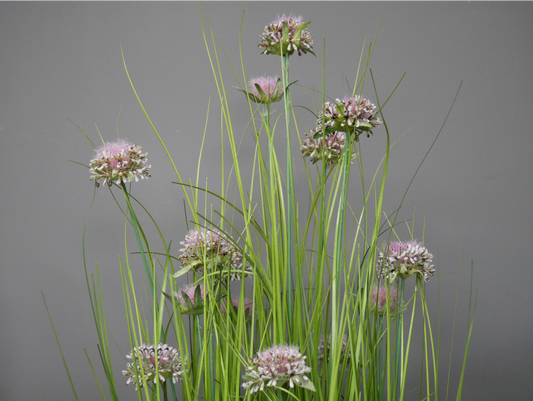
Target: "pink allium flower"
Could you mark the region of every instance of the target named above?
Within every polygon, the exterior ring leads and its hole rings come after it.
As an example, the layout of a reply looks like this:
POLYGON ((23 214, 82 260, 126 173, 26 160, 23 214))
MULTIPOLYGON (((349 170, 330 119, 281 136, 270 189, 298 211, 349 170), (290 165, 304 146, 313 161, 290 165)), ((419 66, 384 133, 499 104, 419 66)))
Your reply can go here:
POLYGON ((406 242, 394 242, 389 244, 384 248, 384 252, 379 253, 376 267, 380 278, 388 278, 392 281, 398 276, 404 279, 409 277, 414 274, 418 274, 423 277, 426 283, 435 271, 432 261, 433 255, 420 243, 415 240, 406 242))
POLYGON ((354 134, 355 141, 358 141, 359 134, 366 132, 368 137, 372 133, 372 129, 378 126, 381 122, 376 116, 376 106, 368 100, 357 95, 355 96, 347 96, 342 100, 336 99, 335 103, 327 102, 324 105, 324 114, 320 111, 316 124, 316 129, 312 131, 308 134, 315 139, 322 137, 323 127, 323 122, 326 130, 326 136, 338 131, 354 134))
MULTIPOLYGON (((244 313, 247 318, 250 317, 252 310, 253 302, 245 297, 243 304, 244 306, 244 313)), ((235 310, 237 312, 240 306, 239 298, 237 297, 232 299, 232 306, 235 310)), ((224 315, 226 312, 226 303, 224 300, 221 305, 221 311, 224 315)))
POLYGON ((264 48, 262 54, 270 54, 283 55, 292 55, 296 50, 300 56, 309 52, 314 55, 312 49, 313 41, 307 27, 311 22, 304 22, 301 16, 297 17, 292 15, 286 16, 283 14, 266 26, 258 47, 264 48), (283 32, 283 25, 287 24, 287 30, 285 36, 283 32))
POLYGON ((139 177, 142 179, 150 177, 148 173, 151 166, 147 164, 147 153, 141 153, 141 147, 124 140, 120 140, 113 142, 108 142, 95 150, 95 155, 90 162, 90 179, 95 181, 96 186, 99 186, 99 180, 104 179, 104 185, 110 186, 113 184, 120 185, 120 184, 135 181, 139 181, 139 177))
POLYGON ((132 360, 132 363, 127 363, 126 370, 122 371, 123 375, 128 377, 127 384, 135 383, 136 389, 143 386, 142 370, 146 381, 156 383, 159 381, 164 382, 171 377, 174 383, 184 380, 181 378, 186 371, 185 364, 179 354, 177 349, 164 344, 159 343, 157 347, 157 354, 158 376, 156 378, 156 364, 155 357, 156 351, 153 345, 147 346, 142 344, 139 348, 134 348, 132 353, 126 356, 127 359, 132 360))
MULTIPOLYGON (((324 337, 322 337, 319 343, 318 350, 318 361, 321 362, 323 361, 325 357, 329 359, 331 339, 331 335, 328 335, 327 342, 324 339, 324 337)), ((344 335, 342 345, 340 362, 343 363, 345 357, 347 359, 351 358, 351 351, 346 352, 347 341, 347 337, 344 335)))
POLYGON ((305 364, 306 357, 301 354, 297 346, 283 345, 277 345, 257 353, 256 357, 253 358, 251 365, 246 368, 246 373, 243 377, 243 382, 242 387, 246 389, 250 388, 251 393, 260 391, 264 391, 265 387, 276 386, 280 387, 288 382, 291 389, 296 385, 315 391, 313 384, 306 375, 312 369, 305 364))
POLYGON ((224 279, 228 273, 231 280, 236 280, 241 278, 244 262, 246 272, 251 272, 252 268, 250 264, 244 260, 244 258, 240 251, 229 241, 230 237, 216 229, 209 229, 202 227, 198 229, 191 229, 185 237, 185 241, 179 242, 185 247, 180 249, 181 255, 177 256, 183 267, 188 267, 197 273, 202 274, 206 266, 209 268, 210 272, 217 271, 221 274, 221 279, 224 279))
POLYGON ((274 77, 260 76, 262 77, 252 78, 249 83, 249 88, 251 88, 251 92, 248 94, 251 100, 257 103, 272 103, 281 100, 283 96, 283 92, 281 89, 281 79, 275 75, 274 77), (258 85, 260 89, 260 92, 257 87, 258 85))
POLYGON ((205 293, 203 284, 187 284, 178 290, 178 292, 173 294, 177 304, 181 306, 181 312, 184 314, 194 315, 198 315, 203 313, 205 298, 206 293, 205 293))
MULTIPOLYGON (((304 157, 310 157, 311 162, 314 164, 320 160, 324 160, 328 166, 332 166, 342 158, 343 152, 345 147, 346 133, 344 132, 336 131, 327 135, 325 139, 321 136, 314 140, 315 131, 310 132, 305 134, 307 139, 303 141, 300 149, 304 157)), ((352 153, 352 160, 356 154, 352 153)))
POLYGON ((372 299, 371 308, 378 313, 383 315, 387 313, 387 301, 389 304, 388 308, 391 315, 394 314, 397 309, 398 305, 398 297, 397 290, 391 286, 388 289, 384 286, 374 286, 372 293, 372 299))

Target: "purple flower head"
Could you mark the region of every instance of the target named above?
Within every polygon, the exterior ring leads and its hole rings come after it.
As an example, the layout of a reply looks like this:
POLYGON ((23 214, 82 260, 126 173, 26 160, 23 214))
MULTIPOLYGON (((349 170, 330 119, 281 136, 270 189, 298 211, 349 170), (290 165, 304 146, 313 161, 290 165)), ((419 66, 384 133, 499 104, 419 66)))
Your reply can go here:
POLYGON ((364 131, 369 138, 373 128, 377 127, 381 122, 376 116, 376 106, 368 100, 357 95, 355 96, 347 96, 342 100, 336 99, 335 103, 327 102, 324 105, 324 113, 320 112, 316 124, 315 130, 311 131, 308 136, 312 137, 315 140, 323 136, 323 126, 324 124, 327 137, 337 131, 353 134, 356 142, 360 136, 364 131))
POLYGON ((159 381, 164 382, 171 377, 174 384, 183 380, 182 376, 187 371, 184 363, 177 350, 167 345, 159 343, 157 347, 157 352, 153 345, 148 346, 144 345, 133 349, 132 353, 125 357, 133 362, 127 363, 126 370, 122 371, 123 375, 128 377, 127 384, 135 383, 136 389, 143 386, 143 374, 146 381, 156 383, 159 381), (156 365, 158 374, 156 377, 156 365), (156 361, 156 352, 157 354, 157 364, 156 361))
MULTIPOLYGON (((331 335, 327 335, 327 341, 324 340, 324 337, 322 337, 319 343, 318 350, 318 361, 322 363, 325 357, 329 360, 330 349, 331 339, 331 335)), ((342 345, 340 363, 343 363, 345 358, 348 360, 351 358, 351 351, 346 352, 347 341, 347 337, 344 335, 342 345)))
POLYGON ((248 389, 249 387, 251 393, 260 391, 264 391, 265 387, 282 386, 288 382, 291 389, 295 385, 316 391, 312 383, 306 375, 312 369, 305 364, 306 357, 301 354, 297 346, 283 345, 277 345, 257 353, 250 365, 246 367, 246 373, 243 377, 243 388, 248 389))
POLYGON ((312 49, 313 41, 307 27, 311 22, 304 22, 301 16, 296 17, 291 15, 287 16, 283 14, 266 26, 261 38, 258 47, 263 48, 262 54, 292 55, 296 50, 300 56, 309 52, 314 55, 312 49))
POLYGON ((260 76, 262 77, 252 78, 249 83, 249 88, 252 90, 248 94, 251 100, 257 103, 262 103, 267 104, 271 103, 276 102, 282 99, 283 95, 283 91, 281 88, 281 79, 275 75, 274 77, 260 76))
POLYGON ((124 140, 119 140, 114 142, 108 142, 95 150, 95 155, 90 161, 90 179, 95 181, 95 185, 99 186, 99 180, 104 179, 104 185, 110 186, 114 184, 118 185, 134 181, 139 181, 139 177, 142 179, 150 177, 148 173, 151 167, 147 162, 147 153, 141 153, 141 147, 124 140))
MULTIPOLYGON (((346 134, 345 132, 337 131, 330 133, 324 139, 321 135, 316 139, 313 138, 317 132, 313 130, 305 134, 307 138, 302 143, 300 149, 304 157, 310 157, 311 162, 314 164, 319 160, 323 160, 328 166, 332 166, 342 158, 345 146, 346 134)), ((352 159, 356 157, 356 153, 352 153, 352 159)))
POLYGON ((396 315, 400 311, 399 304, 397 289, 389 285, 389 289, 384 286, 374 286, 372 293, 372 297, 371 308, 379 314, 383 315, 387 314, 387 302, 388 304, 388 310, 392 316, 396 315))
POLYGON ((420 243, 415 240, 406 242, 394 242, 386 245, 383 252, 379 252, 376 268, 380 278, 388 278, 391 282, 398 276, 403 279, 407 278, 414 274, 419 274, 427 282, 434 273, 435 269, 432 263, 433 255, 420 243))
POLYGON ((209 273, 216 272, 220 273, 220 278, 223 279, 229 274, 231 280, 236 280, 241 278, 244 264, 245 275, 251 277, 252 266, 244 260, 242 253, 230 242, 231 238, 217 229, 210 229, 202 227, 198 229, 192 229, 185 237, 185 241, 180 242, 185 248, 180 249, 181 255, 177 256, 183 267, 194 271, 199 274, 202 274, 207 265, 209 273))

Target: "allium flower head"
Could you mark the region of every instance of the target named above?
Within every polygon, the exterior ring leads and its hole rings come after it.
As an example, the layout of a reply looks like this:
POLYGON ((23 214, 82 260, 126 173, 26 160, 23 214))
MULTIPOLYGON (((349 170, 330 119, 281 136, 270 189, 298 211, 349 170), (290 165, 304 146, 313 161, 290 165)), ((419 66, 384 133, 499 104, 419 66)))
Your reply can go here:
POLYGON ((248 86, 251 91, 250 92, 246 92, 252 101, 256 103, 260 103, 267 104, 275 102, 281 100, 283 96, 282 83, 280 78, 276 76, 272 77, 262 76, 261 77, 253 78, 250 81, 248 86))
MULTIPOLYGON (((243 302, 244 312, 245 318, 246 320, 250 318, 252 313, 252 309, 253 303, 252 301, 246 298, 245 298, 243 302)), ((239 309, 241 306, 240 301, 238 297, 232 299, 232 306, 231 306, 237 315, 239 309)), ((221 305, 221 311, 224 315, 226 312, 226 302, 224 301, 221 305)))
MULTIPOLYGON (((328 135, 324 138, 321 136, 314 140, 315 131, 313 130, 305 134, 307 138, 302 143, 300 149, 304 157, 310 157, 311 162, 314 164, 320 160, 324 160, 329 167, 333 165, 342 158, 343 153, 345 146, 346 132, 336 131, 328 135)), ((356 154, 352 153, 352 159, 355 158, 356 154)))
POLYGON ((216 229, 210 229, 202 227, 198 229, 192 229, 185 237, 185 241, 179 242, 185 247, 180 249, 181 255, 177 256, 181 262, 183 269, 174 276, 176 277, 185 273, 185 271, 192 270, 199 274, 204 273, 204 269, 207 269, 209 273, 220 272, 221 279, 225 279, 229 273, 231 280, 241 279, 243 264, 245 267, 245 275, 251 276, 252 267, 249 263, 245 261, 241 252, 229 241, 230 237, 216 229))
POLYGON ((311 22, 304 23, 301 16, 297 17, 291 15, 287 16, 283 14, 266 26, 264 32, 261 36, 261 40, 258 46, 264 49, 261 54, 292 55, 296 50, 300 56, 309 52, 314 55, 312 49, 313 41, 307 27, 311 22))
MULTIPOLYGON (((331 339, 331 335, 328 335, 326 342, 324 339, 324 337, 322 337, 319 343, 318 350, 318 361, 323 363, 324 358, 329 359, 331 339)), ((351 351, 346 352, 347 338, 348 337, 344 336, 342 345, 340 363, 343 363, 345 358, 348 360, 351 358, 351 351)))
POLYGON ((306 375, 312 369, 305 364, 306 357, 301 354, 297 346, 283 345, 277 345, 260 352, 252 360, 251 365, 246 368, 246 373, 243 377, 243 383, 242 387, 246 389, 250 388, 251 393, 260 391, 264 391, 265 387, 282 386, 288 382, 291 389, 295 385, 315 391, 314 386, 306 375))
POLYGON ((114 142, 108 142, 95 150, 95 155, 90 162, 90 179, 95 181, 96 186, 99 186, 99 180, 104 179, 104 185, 110 186, 113 184, 119 185, 123 183, 131 182, 150 177, 148 173, 151 166, 147 164, 147 153, 141 153, 141 147, 124 140, 119 140, 114 142))
POLYGON ((426 283, 435 271, 432 261, 433 255, 420 243, 415 240, 407 242, 394 242, 387 245, 384 249, 384 251, 379 253, 376 267, 379 277, 384 278, 388 278, 391 282, 398 276, 404 279, 414 274, 418 274, 423 277, 426 283))
MULTIPOLYGON (((186 284, 176 292, 173 292, 173 299, 180 308, 182 314, 197 315, 203 314, 205 299, 205 293, 203 284, 186 284)), ((162 293, 169 299, 172 300, 172 297, 166 293, 162 293)))
POLYGON ((353 134, 356 142, 360 136, 365 131, 368 137, 372 133, 372 129, 378 126, 381 122, 376 116, 376 106, 368 100, 357 95, 355 96, 347 96, 342 100, 336 99, 335 103, 327 102, 324 105, 324 113, 320 112, 317 121, 315 130, 310 133, 315 140, 323 136, 323 121, 324 123, 327 136, 337 131, 353 134))
POLYGON ((383 315, 387 314, 387 306, 391 316, 394 316, 401 312, 398 297, 397 289, 391 286, 387 289, 384 285, 382 286, 374 286, 372 293, 371 309, 379 314, 383 315))
POLYGON ((186 371, 185 364, 179 354, 177 349, 164 344, 159 343, 157 347, 157 354, 158 376, 156 378, 156 348, 152 345, 142 345, 138 348, 134 348, 132 353, 125 357, 133 362, 127 363, 126 370, 122 371, 123 375, 128 377, 127 384, 135 383, 136 389, 143 386, 143 372, 146 382, 158 383, 158 381, 164 382, 171 377, 174 383, 184 380, 181 378, 186 371))

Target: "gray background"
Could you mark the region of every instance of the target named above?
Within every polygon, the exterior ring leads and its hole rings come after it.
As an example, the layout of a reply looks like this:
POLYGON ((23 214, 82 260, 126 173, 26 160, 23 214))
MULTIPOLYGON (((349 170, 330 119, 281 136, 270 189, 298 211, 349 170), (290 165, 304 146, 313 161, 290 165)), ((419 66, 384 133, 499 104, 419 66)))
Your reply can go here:
MULTIPOLYGON (((451 117, 408 193, 399 218, 408 220, 417 208, 416 238, 422 236, 422 218, 426 218, 425 241, 430 251, 439 256, 441 276, 441 357, 446 375, 458 271, 461 271, 459 306, 453 360, 451 394, 455 394, 464 341, 470 262, 474 260, 474 286, 480 293, 464 389, 464 400, 531 400, 533 349, 531 245, 532 234, 531 179, 533 141, 531 127, 533 82, 531 78, 533 5, 529 3, 376 3, 329 2, 271 3, 204 3, 204 9, 235 67, 239 67, 238 38, 242 10, 246 8, 242 47, 248 76, 279 73, 279 59, 260 55, 257 46, 263 27, 279 13, 295 13, 310 21, 318 57, 291 58, 291 77, 303 85, 321 87, 322 37, 326 36, 327 93, 331 97, 344 96, 343 73, 352 83, 365 34, 372 40, 381 19, 381 28, 371 65, 381 99, 389 93, 403 73, 407 75, 385 111, 394 141, 407 132, 393 149, 385 210, 395 208, 446 115, 461 80, 463 85, 451 117)), ((194 178, 208 100, 212 96, 211 120, 201 173, 215 190, 219 179, 219 115, 215 88, 201 34, 199 3, 0 3, 0 189, 1 220, 0 263, 0 400, 60 400, 73 398, 40 294, 45 293, 80 399, 99 399, 99 393, 83 351, 85 346, 95 365, 99 365, 95 334, 82 265, 82 231, 94 188, 84 168, 67 160, 89 163, 91 150, 71 119, 97 141, 96 123, 106 139, 114 139, 120 104, 124 102, 120 125, 120 135, 142 145, 152 165, 152 178, 135 186, 134 192, 153 213, 165 235, 177 245, 185 233, 181 191, 169 182, 175 179, 163 152, 136 102, 123 69, 120 52, 121 43, 136 87, 152 119, 172 153, 184 179, 194 178)), ((87 230, 87 260, 90 272, 98 262, 103 280, 102 289, 111 332, 124 352, 128 352, 118 258, 123 252, 123 219, 107 191, 98 190, 87 230)), ((383 130, 378 130, 362 144, 369 172, 383 152, 383 130)), ((229 93, 236 132, 244 132, 248 110, 241 93, 229 93)), ((313 107, 309 90, 296 86, 293 93, 295 103, 313 107)), ((221 54, 227 88, 238 85, 221 54)), ((435 278, 427 285, 434 313, 438 282, 435 278)), ((117 384, 124 361, 117 350, 113 348, 117 384)), ((248 134, 243 143, 243 165, 254 143, 248 134)), ((297 114, 309 129, 314 125, 313 117, 301 110, 297 114)), ((135 398, 133 388, 119 385, 123 398, 135 398)), ((302 166, 296 162, 296 182, 305 177, 302 166)), ((376 98, 371 87, 367 85, 368 98, 376 98)))

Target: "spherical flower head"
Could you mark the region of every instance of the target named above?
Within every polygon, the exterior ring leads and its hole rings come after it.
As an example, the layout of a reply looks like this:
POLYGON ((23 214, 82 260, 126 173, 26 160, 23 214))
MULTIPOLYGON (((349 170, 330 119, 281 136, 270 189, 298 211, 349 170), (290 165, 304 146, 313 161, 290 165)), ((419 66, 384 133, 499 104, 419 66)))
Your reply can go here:
POLYGON ((251 276, 252 266, 247 262, 245 262, 243 255, 232 243, 227 235, 216 229, 202 227, 197 229, 192 229, 185 237, 185 241, 179 242, 185 247, 180 249, 181 255, 177 256, 181 262, 183 269, 192 270, 199 274, 203 274, 207 266, 208 273, 216 272, 220 273, 219 278, 224 280, 229 273, 231 280, 237 280, 241 278, 244 264, 245 275, 251 276))
POLYGON ((407 278, 415 274, 419 274, 427 282, 434 273, 435 269, 432 263, 433 255, 420 243, 415 240, 406 242, 394 242, 385 246, 384 251, 379 253, 376 267, 379 277, 384 278, 388 278, 391 282, 398 276, 403 279, 407 278))
POLYGON ((371 309, 381 315, 385 315, 389 312, 391 316, 395 316, 400 310, 397 289, 391 286, 387 288, 384 286, 377 286, 377 285, 373 287, 372 296, 371 309))
MULTIPOLYGON (((253 303, 252 301, 246 298, 245 298, 243 302, 242 306, 244 309, 245 320, 247 320, 251 318, 253 303)), ((239 310, 240 306, 241 308, 240 300, 237 296, 236 298, 232 298, 232 304, 231 308, 234 310, 235 314, 238 314, 239 310)), ((226 302, 224 301, 221 305, 221 311, 224 315, 225 314, 227 310, 226 306, 226 302)))
POLYGON ((246 369, 246 373, 243 377, 243 388, 250 389, 251 393, 265 390, 265 387, 280 387, 288 383, 290 388, 294 388, 295 385, 315 391, 314 386, 306 375, 312 369, 305 364, 306 357, 301 354, 297 346, 285 345, 277 345, 257 353, 250 364, 246 369))
MULTIPOLYGON (((329 167, 333 166, 342 158, 345 146, 346 136, 346 132, 337 131, 327 134, 325 138, 320 135, 317 139, 313 139, 316 133, 314 130, 304 135, 308 138, 302 142, 300 149, 304 157, 309 157, 313 164, 320 160, 324 161, 329 167)), ((351 156, 353 160, 356 156, 356 154, 354 151, 351 156)))
POLYGON ((135 383, 136 389, 143 386, 143 373, 146 382, 158 383, 158 381, 164 382, 171 377, 174 384, 183 380, 182 377, 186 370, 185 364, 179 354, 178 350, 165 344, 158 343, 157 352, 153 345, 142 345, 133 349, 132 353, 125 357, 133 362, 127 363, 126 370, 122 371, 123 375, 128 377, 127 384, 135 383), (156 377, 156 365, 158 375, 156 377), (156 352, 157 354, 157 363, 156 360, 156 352))
POLYGON ((191 284, 193 283, 185 285, 176 292, 173 293, 175 302, 181 309, 181 314, 198 315, 203 314, 204 309, 205 297, 206 293, 204 290, 203 284, 191 284))
POLYGON ((275 75, 274 77, 260 76, 262 77, 252 78, 249 83, 249 87, 251 90, 251 92, 246 92, 251 100, 256 103, 269 104, 281 100, 283 96, 283 91, 281 88, 281 79, 275 75))
POLYGON ((315 130, 311 132, 313 139, 317 139, 323 135, 323 125, 324 123, 326 134, 328 135, 336 131, 345 132, 352 135, 357 142, 361 133, 366 133, 368 137, 372 134, 372 129, 378 126, 381 122, 376 116, 376 106, 368 100, 357 95, 355 96, 347 96, 342 100, 336 99, 335 103, 327 102, 324 105, 324 112, 320 112, 317 121, 315 130))
POLYGON ((118 185, 134 181, 139 181, 139 177, 142 179, 150 177, 148 173, 152 165, 147 165, 147 153, 141 153, 141 147, 124 140, 119 140, 114 142, 108 142, 95 150, 95 155, 90 162, 90 179, 95 181, 96 186, 98 187, 100 178, 104 180, 104 185, 110 186, 114 184, 118 185))
MULTIPOLYGON (((324 339, 324 337, 322 337, 319 343, 318 350, 318 361, 322 363, 325 357, 329 360, 330 350, 331 339, 331 335, 328 335, 326 342, 324 339)), ((344 336, 342 345, 340 363, 343 364, 345 357, 348 361, 351 357, 351 351, 346 352, 347 341, 347 337, 344 336)))
POLYGON ((311 22, 303 22, 302 16, 296 17, 291 15, 287 16, 283 14, 266 26, 264 31, 261 36, 261 40, 258 47, 263 48, 262 54, 292 55, 296 50, 300 56, 308 52, 314 55, 312 49, 313 41, 307 27, 311 22))

